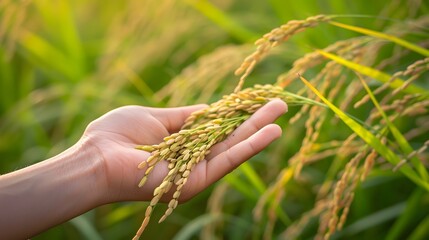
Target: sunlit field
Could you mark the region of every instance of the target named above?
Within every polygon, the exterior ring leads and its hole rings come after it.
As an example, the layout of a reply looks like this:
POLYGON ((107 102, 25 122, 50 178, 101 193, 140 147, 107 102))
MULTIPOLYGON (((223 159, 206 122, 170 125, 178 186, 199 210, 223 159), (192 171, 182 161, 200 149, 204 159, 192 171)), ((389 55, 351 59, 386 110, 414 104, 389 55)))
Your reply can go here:
MULTIPOLYGON (((275 85, 278 93, 269 88, 263 94, 283 99, 289 106, 289 112, 276 121, 283 128, 283 135, 266 149, 193 199, 179 206, 159 225, 158 221, 168 207, 162 203, 152 212, 152 218, 140 239, 394 239, 429 239, 429 6, 429 2, 420 0, 356 1, 329 0, 325 1, 165 0, 94 1, 1 0, 0 8, 0 175, 38 162, 60 153, 75 143, 92 120, 115 108, 126 105, 141 105, 153 107, 170 107, 204 103, 211 104, 232 93, 266 84, 275 85)), ((32 239, 131 239, 143 221, 149 202, 122 202, 99 207, 43 233, 32 239)), ((248 109, 257 103, 249 101, 248 109)))

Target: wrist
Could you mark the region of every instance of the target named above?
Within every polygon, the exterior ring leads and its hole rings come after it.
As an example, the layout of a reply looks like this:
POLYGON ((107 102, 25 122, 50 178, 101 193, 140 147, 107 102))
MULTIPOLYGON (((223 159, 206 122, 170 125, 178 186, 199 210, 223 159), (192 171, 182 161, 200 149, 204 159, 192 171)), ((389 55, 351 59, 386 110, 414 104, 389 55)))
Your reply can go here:
POLYGON ((75 144, 75 145, 65 152, 64 151, 65 158, 70 158, 69 160, 71 165, 76 167, 81 172, 77 174, 81 181, 79 181, 81 186, 85 191, 87 198, 86 200, 89 206, 92 208, 105 204, 109 202, 106 197, 107 187, 106 181, 105 166, 103 162, 103 157, 101 151, 93 144, 94 140, 85 136, 75 144), (66 152, 70 151, 70 153, 66 152))
POLYGON ((103 181, 101 180, 102 172, 101 163, 91 146, 86 145, 86 141, 79 141, 78 143, 62 153, 49 159, 23 169, 1 176, 0 183, 0 226, 6 230, 0 233, 0 238, 14 239, 25 239, 35 235, 53 226, 66 221, 94 208, 102 204, 103 181))

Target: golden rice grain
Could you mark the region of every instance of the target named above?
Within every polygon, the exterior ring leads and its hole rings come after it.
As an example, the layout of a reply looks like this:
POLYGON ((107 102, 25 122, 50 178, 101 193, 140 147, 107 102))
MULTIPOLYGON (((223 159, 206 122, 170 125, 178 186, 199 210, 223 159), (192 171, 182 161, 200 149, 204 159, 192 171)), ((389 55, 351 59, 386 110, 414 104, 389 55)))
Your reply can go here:
POLYGON ((142 225, 136 235, 137 239, 146 227, 153 209, 163 195, 169 191, 174 184, 176 189, 166 211, 159 222, 164 221, 173 211, 177 207, 182 189, 186 183, 194 166, 208 155, 212 146, 226 138, 229 134, 261 107, 269 101, 275 98, 279 98, 291 103, 301 103, 306 100, 295 97, 289 94, 279 87, 271 85, 256 85, 252 88, 248 88, 236 93, 226 95, 220 100, 212 104, 206 109, 197 111, 193 113, 186 119, 182 129, 178 132, 164 138, 160 144, 148 146, 137 146, 136 149, 143 150, 151 152, 151 156, 145 161, 139 164, 139 168, 146 168, 145 173, 139 185, 140 187, 144 185, 147 180, 148 176, 154 168, 155 164, 161 161, 167 161, 170 170, 160 185, 154 191, 152 200, 142 225))
POLYGON ((257 47, 256 51, 247 57, 240 66, 235 72, 236 75, 241 75, 240 80, 235 89, 234 92, 240 91, 246 78, 251 72, 257 63, 263 59, 273 47, 274 47, 285 41, 292 36, 308 28, 314 27, 323 22, 331 20, 331 16, 321 15, 317 15, 308 18, 304 20, 293 20, 279 27, 274 29, 255 42, 255 44, 257 47))

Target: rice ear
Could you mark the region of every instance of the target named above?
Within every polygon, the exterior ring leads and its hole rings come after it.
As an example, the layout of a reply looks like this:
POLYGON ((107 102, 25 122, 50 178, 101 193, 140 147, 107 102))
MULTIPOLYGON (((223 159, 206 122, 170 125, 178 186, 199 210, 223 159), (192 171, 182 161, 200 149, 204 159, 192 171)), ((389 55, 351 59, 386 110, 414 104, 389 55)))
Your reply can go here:
MULTIPOLYGON (((209 154, 212 146, 223 140, 256 111, 271 100, 275 98, 283 99, 285 102, 293 104, 301 104, 307 101, 303 98, 289 93, 285 91, 280 87, 266 84, 268 85, 256 85, 252 88, 248 88, 238 92, 223 96, 221 100, 211 104, 208 108, 194 112, 186 119, 184 125, 180 131, 164 138, 163 142, 159 144, 148 146, 140 146, 136 148, 144 151, 151 150, 152 154, 149 159, 142 162, 139 166, 144 165, 151 165, 147 169, 139 186, 143 185, 154 167, 155 164, 163 160, 169 162, 169 173, 165 177, 159 187, 154 190, 154 196, 148 209, 141 227, 135 237, 139 237, 146 227, 151 215, 153 209, 164 194, 168 192, 172 185, 176 185, 176 189, 165 213, 162 217, 159 222, 164 221, 173 211, 177 206, 181 192, 196 164, 209 154)), ((315 102, 308 101, 307 104, 315 104, 315 102)))

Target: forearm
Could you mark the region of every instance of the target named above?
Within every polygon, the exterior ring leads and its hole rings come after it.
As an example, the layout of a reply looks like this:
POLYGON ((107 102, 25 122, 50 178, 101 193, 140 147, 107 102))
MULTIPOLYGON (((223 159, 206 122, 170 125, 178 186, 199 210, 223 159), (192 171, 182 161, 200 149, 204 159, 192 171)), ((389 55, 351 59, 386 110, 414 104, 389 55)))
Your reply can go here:
POLYGON ((25 239, 35 235, 53 226, 66 221, 87 211, 102 203, 99 189, 102 185, 100 180, 101 162, 97 159, 97 154, 88 146, 83 147, 81 141, 78 144, 57 156, 34 165, 0 177, 0 239, 25 239))

